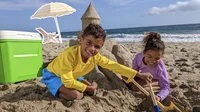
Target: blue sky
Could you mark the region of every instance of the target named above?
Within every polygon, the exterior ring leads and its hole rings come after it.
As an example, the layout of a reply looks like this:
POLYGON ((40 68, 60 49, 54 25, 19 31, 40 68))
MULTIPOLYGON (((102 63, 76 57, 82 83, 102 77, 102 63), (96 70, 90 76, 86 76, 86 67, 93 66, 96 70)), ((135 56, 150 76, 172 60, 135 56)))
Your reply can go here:
POLYGON ((82 29, 80 17, 81 18, 88 6, 91 1, 96 10, 101 18, 101 24, 105 29, 124 28, 134 27, 149 26, 168 25, 177 24, 181 24, 200 23, 200 0, 0 0, 0 30, 14 30, 31 31, 35 31, 35 27, 41 27, 48 31, 57 31, 55 23, 53 18, 42 19, 42 20, 37 19, 31 20, 30 17, 38 8, 47 3, 52 2, 62 2, 66 3, 76 9, 76 12, 70 15, 59 17, 58 20, 60 27, 61 32, 70 31, 77 31, 82 29))

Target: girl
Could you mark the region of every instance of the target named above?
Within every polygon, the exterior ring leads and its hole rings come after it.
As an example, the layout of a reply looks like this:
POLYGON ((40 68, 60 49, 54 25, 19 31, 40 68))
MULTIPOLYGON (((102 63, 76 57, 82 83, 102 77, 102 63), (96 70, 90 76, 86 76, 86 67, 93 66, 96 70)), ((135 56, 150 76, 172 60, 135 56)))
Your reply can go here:
MULTIPOLYGON (((143 41, 144 45, 144 49, 142 53, 139 53, 137 54, 132 62, 132 68, 143 73, 146 72, 148 72, 153 76, 152 85, 155 92, 157 91, 156 98, 159 101, 163 101, 168 95, 170 90, 170 86, 168 80, 168 74, 166 70, 165 65, 162 59, 161 59, 163 56, 165 47, 164 43, 161 39, 161 37, 159 33, 153 32, 148 32, 143 41)), ((136 76, 134 79, 141 85, 146 89, 148 89, 148 86, 146 82, 142 79, 136 76)), ((129 86, 132 90, 135 90, 136 86, 135 88, 134 84, 130 83, 129 86)))

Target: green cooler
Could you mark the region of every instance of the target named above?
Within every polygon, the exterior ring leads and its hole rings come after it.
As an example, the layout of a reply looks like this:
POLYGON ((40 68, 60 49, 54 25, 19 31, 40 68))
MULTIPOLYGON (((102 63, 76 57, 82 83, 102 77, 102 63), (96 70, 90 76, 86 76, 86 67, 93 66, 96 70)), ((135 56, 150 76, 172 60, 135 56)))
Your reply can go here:
POLYGON ((38 33, 30 32, 16 31, 0 30, 0 83, 5 84, 13 83, 30 79, 35 78, 39 76, 41 76, 42 64, 43 64, 42 59, 42 46, 41 37, 38 33))

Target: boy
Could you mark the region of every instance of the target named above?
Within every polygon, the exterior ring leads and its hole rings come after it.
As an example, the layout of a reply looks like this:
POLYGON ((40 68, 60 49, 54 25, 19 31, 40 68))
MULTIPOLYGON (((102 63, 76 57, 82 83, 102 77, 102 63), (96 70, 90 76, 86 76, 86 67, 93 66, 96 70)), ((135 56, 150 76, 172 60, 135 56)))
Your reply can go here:
POLYGON ((98 85, 94 82, 90 83, 85 80, 81 82, 77 80, 78 78, 83 76, 89 72, 97 65, 102 66, 100 67, 106 68, 113 71, 114 72, 118 73, 127 78, 126 83, 131 82, 135 76, 136 75, 142 79, 150 81, 151 79, 151 74, 147 73, 140 73, 134 70, 123 65, 117 63, 108 59, 100 54, 99 51, 103 45, 106 37, 106 34, 102 27, 96 24, 89 24, 85 29, 81 38, 80 39, 80 45, 73 46, 66 49, 48 65, 48 67, 43 70, 43 76, 42 81, 47 87, 54 96, 58 96, 65 99, 72 100, 76 99, 80 100, 83 96, 83 92, 86 92, 90 94, 94 93, 94 92, 98 85))

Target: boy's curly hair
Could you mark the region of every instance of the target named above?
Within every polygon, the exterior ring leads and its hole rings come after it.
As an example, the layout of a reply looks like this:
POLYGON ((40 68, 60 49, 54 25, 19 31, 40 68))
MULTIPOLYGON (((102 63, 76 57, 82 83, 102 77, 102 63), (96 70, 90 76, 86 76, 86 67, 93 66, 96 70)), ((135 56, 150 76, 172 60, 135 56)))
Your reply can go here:
POLYGON ((104 41, 106 37, 106 32, 105 31, 100 25, 92 23, 90 23, 85 29, 83 32, 82 36, 83 38, 89 35, 95 36, 93 37, 95 38, 102 38, 104 41))
POLYGON ((144 34, 147 36, 144 37, 143 42, 145 45, 144 53, 145 52, 147 52, 149 50, 155 50, 162 51, 164 53, 165 46, 163 41, 161 39, 161 35, 159 33, 155 32, 149 32, 144 34))

